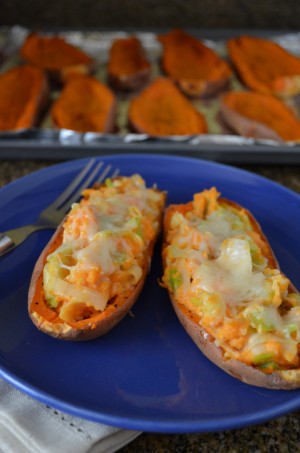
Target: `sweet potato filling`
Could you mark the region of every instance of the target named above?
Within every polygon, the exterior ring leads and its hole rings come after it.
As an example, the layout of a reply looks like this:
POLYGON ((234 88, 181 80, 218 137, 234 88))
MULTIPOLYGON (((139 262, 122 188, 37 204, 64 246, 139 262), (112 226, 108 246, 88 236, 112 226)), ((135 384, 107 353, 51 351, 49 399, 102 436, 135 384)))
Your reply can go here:
POLYGON ((273 94, 280 96, 293 96, 300 92, 300 59, 288 52, 277 44, 268 40, 256 37, 244 36, 228 40, 228 49, 230 58, 241 79, 246 86, 256 91, 273 94))
POLYGON ((114 128, 115 97, 109 88, 104 85, 100 82, 93 78, 88 76, 79 76, 69 80, 59 97, 52 106, 51 113, 52 121, 55 126, 59 128, 64 128, 81 132, 111 132, 114 128))
POLYGON ((130 125, 138 132, 157 136, 178 135, 201 134, 207 132, 206 122, 203 116, 197 111, 189 100, 185 98, 170 79, 164 78, 158 78, 139 95, 131 102, 128 113, 130 125))
POLYGON ((27 65, 23 65, 12 69, 0 75, 0 130, 14 130, 31 127, 37 124, 41 112, 46 105, 48 98, 48 86, 46 78, 43 71, 33 66, 27 65))
POLYGON ((158 39, 163 44, 162 67, 166 74, 178 82, 183 91, 190 95, 201 95, 209 82, 213 83, 227 81, 231 75, 231 70, 228 64, 223 60, 212 50, 206 46, 199 40, 181 30, 176 29, 165 35, 159 35, 158 39))
POLYGON ((231 110, 249 119, 263 124, 276 132, 282 140, 291 141, 296 141, 300 139, 300 122, 291 109, 278 99, 270 95, 252 92, 229 92, 222 97, 223 104, 231 110))

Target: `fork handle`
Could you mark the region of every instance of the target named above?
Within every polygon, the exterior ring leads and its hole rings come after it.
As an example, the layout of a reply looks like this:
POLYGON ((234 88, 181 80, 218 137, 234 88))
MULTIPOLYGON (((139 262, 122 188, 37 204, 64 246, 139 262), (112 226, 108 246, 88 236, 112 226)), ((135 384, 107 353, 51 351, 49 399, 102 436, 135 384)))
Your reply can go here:
POLYGON ((44 229, 55 228, 48 225, 25 225, 27 226, 20 227, 15 229, 9 230, 3 233, 0 233, 0 256, 1 256, 12 250, 19 245, 30 235, 34 232, 38 230, 44 229))

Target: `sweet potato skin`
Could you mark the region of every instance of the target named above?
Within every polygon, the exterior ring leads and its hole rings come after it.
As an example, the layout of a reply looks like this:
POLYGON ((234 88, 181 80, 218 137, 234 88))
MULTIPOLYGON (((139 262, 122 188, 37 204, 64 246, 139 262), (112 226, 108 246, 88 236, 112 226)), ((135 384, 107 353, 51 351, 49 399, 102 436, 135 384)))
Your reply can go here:
POLYGON ((116 100, 115 96, 110 89, 100 82, 92 77, 88 76, 77 76, 68 81, 57 100, 53 104, 51 110, 51 116, 53 125, 58 128, 62 128, 74 130, 78 132, 105 132, 107 133, 114 132, 116 128, 115 115, 116 117, 116 100))
POLYGON ((148 60, 147 60, 145 52, 139 40, 134 36, 115 40, 112 44, 108 66, 108 78, 110 85, 116 89, 122 91, 135 91, 139 89, 149 81, 151 72, 151 66, 148 60))
POLYGON ((69 44, 62 38, 58 36, 44 36, 37 33, 30 33, 24 42, 20 50, 21 59, 46 71, 51 82, 58 85, 64 84, 68 79, 74 75, 87 75, 93 72, 95 64, 93 59, 80 50, 69 44))
POLYGON ((248 88, 262 93, 266 93, 285 98, 296 96, 300 91, 300 59, 288 52, 282 47, 276 43, 269 40, 257 37, 243 35, 238 37, 228 40, 227 45, 229 56, 231 61, 242 81, 248 88))
POLYGON ((148 134, 154 136, 201 134, 207 132, 207 126, 206 121, 203 115, 195 109, 191 102, 183 95, 172 80, 164 77, 158 77, 155 81, 150 84, 137 96, 131 101, 128 112, 129 128, 135 132, 148 134))
POLYGON ((0 76, 0 86, 1 100, 0 107, 2 111, 0 122, 0 130, 15 130, 33 127, 38 124, 50 101, 50 91, 48 81, 43 71, 31 65, 23 65, 9 70, 0 76), (13 107, 17 116, 13 118, 10 112, 13 107), (17 106, 22 98, 22 103, 18 108, 17 106))
MULTIPOLYGON (((56 248, 55 243, 60 240, 63 230, 63 221, 56 230, 50 240, 41 253, 35 265, 30 282, 28 294, 28 310, 29 316, 36 327, 41 331, 55 338, 70 341, 81 341, 92 340, 106 334, 114 327, 125 317, 136 302, 142 290, 150 268, 153 251, 155 244, 155 240, 150 242, 144 255, 144 259, 142 265, 142 275, 140 279, 130 292, 124 292, 118 295, 113 304, 109 306, 98 316, 91 318, 90 322, 78 328, 61 320, 57 320, 53 323, 35 311, 34 307, 37 294, 41 285, 43 269, 49 250, 56 248)), ((166 194, 163 194, 164 198, 163 202, 165 203, 166 194)))
POLYGON ((232 73, 229 65, 218 56, 214 51, 210 49, 197 39, 180 29, 175 29, 165 35, 159 35, 158 40, 163 44, 163 53, 161 62, 162 68, 165 74, 175 80, 182 92, 189 97, 194 98, 206 98, 217 94, 228 86, 232 73))
POLYGON ((220 104, 220 109, 221 117, 225 124, 238 134, 246 137, 250 137, 258 139, 269 139, 277 141, 291 141, 296 142, 300 141, 300 122, 291 110, 280 100, 270 95, 252 92, 229 92, 221 97, 220 104), (268 112, 268 117, 265 116, 268 112), (275 117, 276 121, 273 121, 275 117))
POLYGON ((220 107, 221 118, 227 126, 239 135, 256 139, 268 139, 278 141, 282 141, 281 137, 273 130, 259 121, 252 120, 244 116, 222 103, 220 107))
MULTIPOLYGON (((300 369, 288 370, 280 370, 267 374, 256 368, 234 359, 225 359, 221 347, 216 345, 213 338, 199 323, 200 318, 178 301, 172 292, 168 290, 169 296, 174 310, 181 324, 191 338, 204 355, 217 366, 227 373, 245 383, 256 386, 272 389, 279 389, 288 390, 295 389, 300 387, 300 369)), ((229 205, 238 209, 242 209, 249 217, 252 226, 255 232, 258 233, 265 246, 264 254, 268 261, 268 267, 279 269, 278 262, 266 237, 263 233, 259 224, 251 213, 233 201, 221 198, 220 203, 224 205, 229 205)), ((170 205, 165 211, 165 220, 169 210, 174 209, 174 205, 170 205)), ((296 288, 290 283, 289 292, 296 292, 296 288)), ((164 222, 164 236, 166 237, 167 222, 164 222)), ((163 248, 167 245, 164 241, 163 248)))

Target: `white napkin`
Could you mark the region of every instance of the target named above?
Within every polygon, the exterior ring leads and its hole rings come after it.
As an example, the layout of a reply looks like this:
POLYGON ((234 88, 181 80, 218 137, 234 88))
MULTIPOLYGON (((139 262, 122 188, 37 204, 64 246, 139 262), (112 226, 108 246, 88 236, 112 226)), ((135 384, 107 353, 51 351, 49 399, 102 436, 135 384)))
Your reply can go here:
POLYGON ((8 384, 0 378, 0 453, 100 453, 111 453, 115 452, 136 438, 141 432, 116 428, 71 416, 36 401, 8 384))

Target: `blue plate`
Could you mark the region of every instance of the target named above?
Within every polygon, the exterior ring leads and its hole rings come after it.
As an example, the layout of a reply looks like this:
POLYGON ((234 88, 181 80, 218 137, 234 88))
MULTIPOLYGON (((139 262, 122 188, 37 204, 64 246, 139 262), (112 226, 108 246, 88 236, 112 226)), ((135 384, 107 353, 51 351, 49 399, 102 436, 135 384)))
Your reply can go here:
MULTIPOLYGON (((40 252, 50 237, 52 231, 40 231, 28 238, 25 243, 0 260, 0 366, 1 376, 20 389, 38 400, 66 412, 88 419, 130 429, 173 433, 213 431, 236 428, 264 421, 296 409, 300 406, 300 390, 289 391, 267 390, 244 384, 223 372, 204 357, 183 329, 172 309, 165 290, 157 284, 161 275, 160 244, 156 248, 152 268, 144 290, 132 311, 121 323, 105 336, 90 342, 72 343, 54 339, 38 331, 29 319, 27 312, 27 291, 32 270, 40 252)), ((188 158, 130 154, 100 158, 120 168, 121 174, 128 175, 139 172, 150 186, 156 182, 160 188, 168 191, 168 202, 185 202, 191 199, 194 192, 216 185, 223 195, 249 208, 261 224, 277 256, 283 270, 300 288, 300 243, 299 239, 300 199, 298 195, 262 177, 224 165, 188 158)), ((20 179, 0 190, 1 231, 34 221, 40 210, 59 194, 85 163, 86 158, 52 166, 20 179)))

